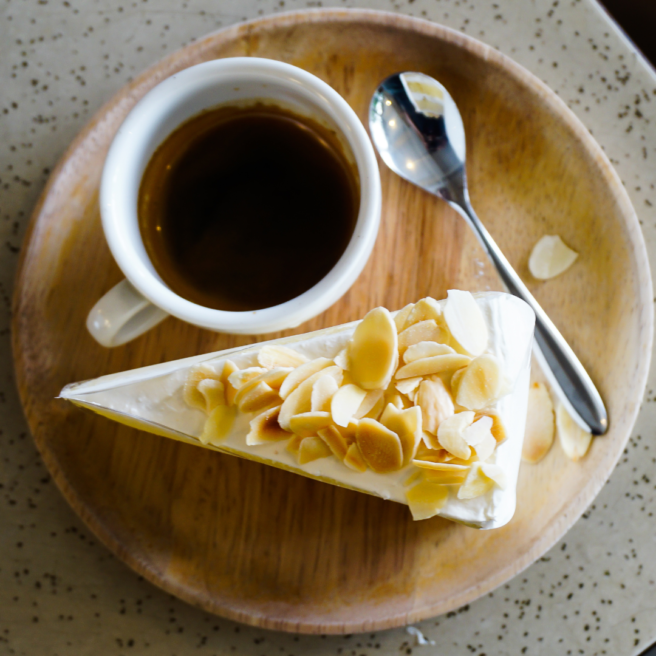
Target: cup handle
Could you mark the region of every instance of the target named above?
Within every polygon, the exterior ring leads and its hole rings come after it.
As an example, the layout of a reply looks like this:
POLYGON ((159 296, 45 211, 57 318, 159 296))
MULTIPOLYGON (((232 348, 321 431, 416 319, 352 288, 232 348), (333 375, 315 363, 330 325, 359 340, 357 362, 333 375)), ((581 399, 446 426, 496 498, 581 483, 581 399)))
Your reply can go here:
POLYGON ((133 287, 129 281, 124 279, 107 292, 94 306, 88 314, 86 325, 89 332, 96 341, 103 346, 110 348, 124 344, 141 335, 159 323, 168 316, 166 312, 157 307, 145 298, 133 287))

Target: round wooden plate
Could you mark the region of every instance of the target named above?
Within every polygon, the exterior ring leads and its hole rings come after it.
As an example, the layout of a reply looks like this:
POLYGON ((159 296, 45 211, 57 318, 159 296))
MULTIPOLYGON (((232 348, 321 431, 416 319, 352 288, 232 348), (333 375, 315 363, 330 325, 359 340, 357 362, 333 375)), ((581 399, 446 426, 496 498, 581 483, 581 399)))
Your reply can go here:
MULTIPOLYGON (((609 475, 622 452, 635 419, 645 385, 652 340, 652 293, 645 247, 629 198, 599 147, 560 99, 529 73, 494 50, 463 35, 429 22, 371 11, 321 10, 276 16, 223 30, 187 47, 152 67, 103 107, 68 150, 52 176, 33 217, 16 286, 13 332, 16 372, 27 419, 49 469, 66 498, 97 536, 132 568, 166 590, 209 611, 257 626, 309 633, 342 633, 388 628, 449 611, 500 585, 542 555, 584 511, 609 475), (484 533, 439 519, 414 523, 404 506, 316 482, 288 473, 132 430, 54 399, 65 383, 255 341, 251 338, 214 334, 171 319, 129 345, 109 351, 96 344, 85 330, 85 316, 96 300, 122 277, 104 241, 98 214, 98 184, 107 148, 126 113, 153 85, 180 69, 214 58, 246 55, 280 59, 315 73, 342 94, 365 122, 369 100, 378 82, 397 70, 420 70, 445 83, 461 109, 468 138, 468 169, 474 208, 585 364, 607 403, 611 427, 580 464, 567 461, 557 444, 540 464, 521 468, 517 514, 507 527, 484 533), (531 247, 543 234, 558 234, 581 255, 571 270, 543 284, 531 279, 526 264, 531 247)), ((394 309, 427 295, 442 298, 449 288, 499 289, 499 282, 465 223, 445 204, 397 178, 381 165, 384 205, 381 230, 371 260, 356 284, 334 307, 292 332, 303 332, 356 319, 378 304, 394 309)), ((302 275, 291 262, 279 262, 292 275, 302 275)), ((308 223, 307 248, 317 246, 308 223)))

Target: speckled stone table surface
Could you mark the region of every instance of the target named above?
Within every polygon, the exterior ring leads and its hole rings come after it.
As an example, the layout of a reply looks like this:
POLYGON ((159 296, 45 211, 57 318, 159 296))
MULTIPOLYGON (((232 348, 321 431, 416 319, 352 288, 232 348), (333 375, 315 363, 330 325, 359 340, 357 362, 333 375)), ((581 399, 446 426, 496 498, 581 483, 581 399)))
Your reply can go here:
MULTIPOLYGON (((22 239, 32 209, 48 175, 70 141, 102 103, 143 68, 195 38, 240 21, 285 10, 321 6, 321 2, 289 0, 0 0, 0 391, 0 655, 227 654, 399 654, 638 654, 656 639, 656 399, 656 380, 651 376, 638 422, 621 462, 591 508, 552 550, 514 580, 467 607, 417 625, 434 644, 420 646, 404 629, 345 637, 314 637, 280 634, 246 627, 205 614, 160 591, 132 572, 97 542, 57 492, 36 450, 23 418, 13 380, 9 329, 12 286, 22 239)), ((592 0, 347 0, 336 4, 395 11, 439 22, 490 43, 528 68, 558 92, 599 141, 622 177, 640 219, 653 263, 656 267, 656 76, 592 0)))

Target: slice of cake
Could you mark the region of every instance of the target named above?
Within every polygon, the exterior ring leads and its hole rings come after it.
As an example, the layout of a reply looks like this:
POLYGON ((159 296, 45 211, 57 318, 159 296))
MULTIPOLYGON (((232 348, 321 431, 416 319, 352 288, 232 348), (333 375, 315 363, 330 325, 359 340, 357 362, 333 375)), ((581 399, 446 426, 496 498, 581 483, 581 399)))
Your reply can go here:
POLYGON ((516 484, 526 418, 534 315, 529 306, 511 295, 495 292, 475 294, 453 290, 443 302, 426 298, 395 313, 375 307, 363 320, 320 331, 128 371, 65 387, 60 397, 112 419, 149 432, 275 466, 325 482, 407 504, 415 520, 439 516, 479 528, 496 528, 508 522, 514 513, 516 484))

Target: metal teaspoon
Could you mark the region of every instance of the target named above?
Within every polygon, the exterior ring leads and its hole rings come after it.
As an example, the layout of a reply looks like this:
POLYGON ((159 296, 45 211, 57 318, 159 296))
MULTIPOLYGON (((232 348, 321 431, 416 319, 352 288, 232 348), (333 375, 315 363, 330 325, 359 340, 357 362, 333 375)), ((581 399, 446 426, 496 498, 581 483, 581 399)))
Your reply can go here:
POLYGON ((586 371, 568 344, 526 287, 476 215, 470 203, 466 180, 465 161, 466 157, 464 125, 457 106, 445 88, 434 79, 421 73, 407 72, 393 75, 384 80, 373 95, 370 105, 369 122, 372 139, 383 161, 401 177, 448 202, 468 222, 499 274, 508 291, 528 303, 536 314, 534 351, 550 383, 574 420, 583 428, 599 436, 609 428, 607 414, 603 401, 586 371))

